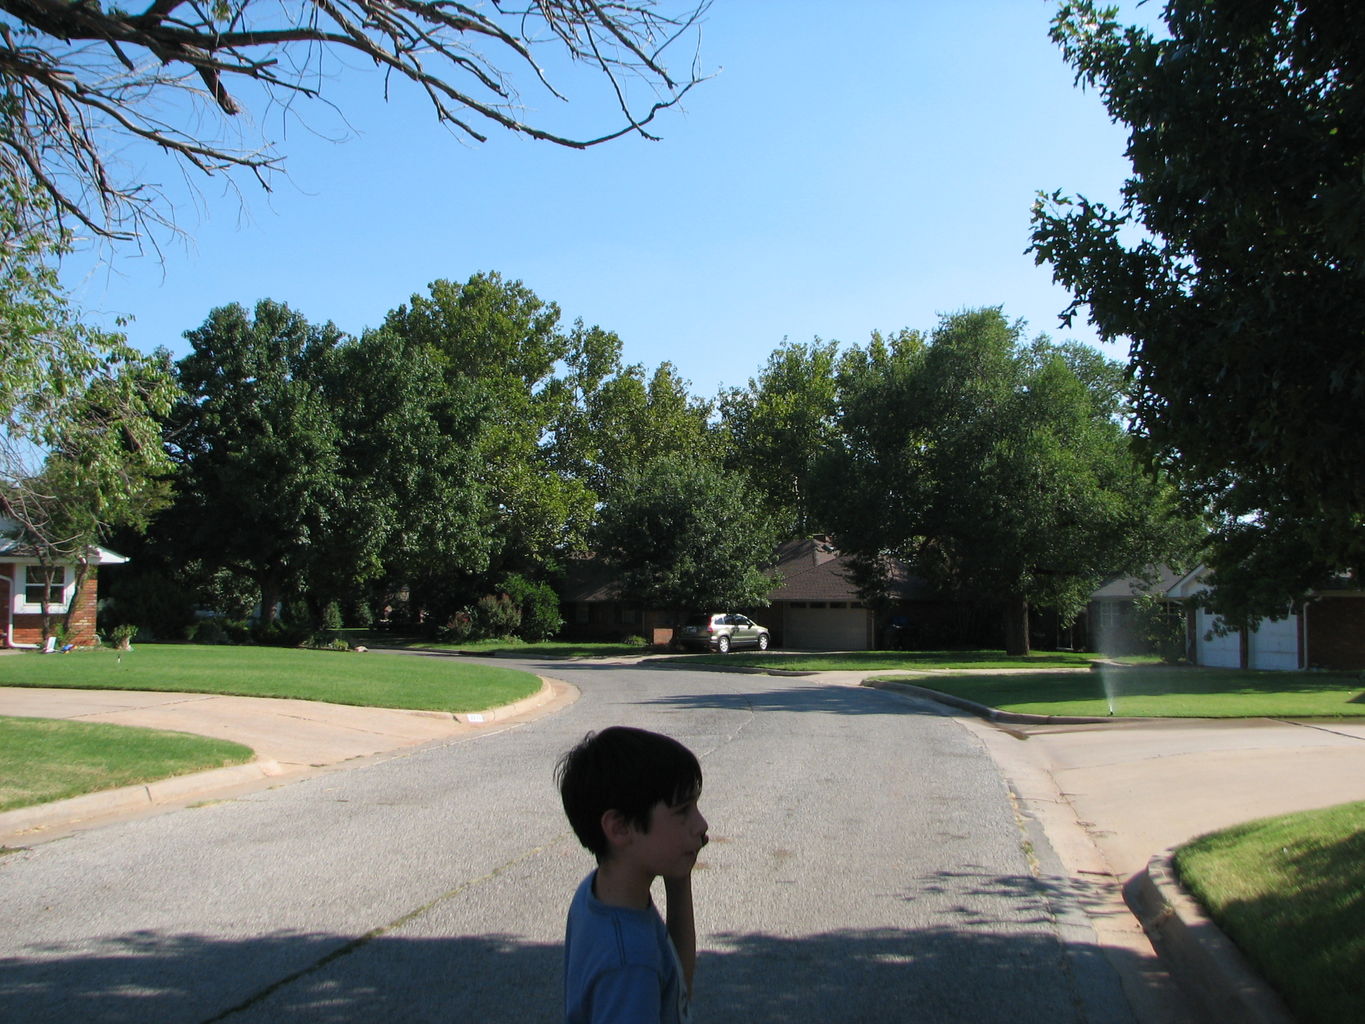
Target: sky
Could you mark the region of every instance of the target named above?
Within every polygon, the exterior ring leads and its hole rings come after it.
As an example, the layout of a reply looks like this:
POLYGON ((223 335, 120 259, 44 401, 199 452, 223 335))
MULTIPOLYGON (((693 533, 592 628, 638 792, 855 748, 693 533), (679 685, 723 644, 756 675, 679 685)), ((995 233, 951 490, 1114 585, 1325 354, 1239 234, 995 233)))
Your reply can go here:
MULTIPOLYGON (((62 272, 77 304, 104 325, 131 315, 125 331, 137 348, 188 352, 183 333, 200 325, 214 307, 271 298, 357 335, 439 278, 462 282, 478 271, 496 271, 560 306, 566 326, 578 318, 619 334, 626 363, 672 363, 700 397, 749 382, 783 341, 864 344, 873 330, 932 329, 942 314, 989 305, 1028 322, 1028 334, 1097 343, 1082 317, 1063 330, 1056 319, 1070 298, 1027 253, 1034 197, 1057 190, 1112 202, 1127 173, 1124 130, 1110 122, 1095 91, 1082 91, 1048 35, 1053 0, 847 0, 715 0, 704 24, 699 61, 712 77, 656 122, 658 143, 632 137, 582 152, 502 134, 483 144, 464 143, 439 126, 421 96, 400 94, 383 103, 378 80, 360 70, 336 73, 323 87, 347 120, 316 103, 283 120, 277 111, 256 111, 257 122, 285 156, 288 176, 267 193, 246 181, 235 191, 210 183, 176 213, 187 242, 166 241, 159 256, 124 249, 68 259, 62 272)), ((615 126, 610 105, 587 98, 570 106, 527 93, 528 118, 567 119, 575 127, 615 126)), ((684 48, 672 62, 685 70, 692 52, 684 48)), ((1124 345, 1103 349, 1121 359, 1124 345)))

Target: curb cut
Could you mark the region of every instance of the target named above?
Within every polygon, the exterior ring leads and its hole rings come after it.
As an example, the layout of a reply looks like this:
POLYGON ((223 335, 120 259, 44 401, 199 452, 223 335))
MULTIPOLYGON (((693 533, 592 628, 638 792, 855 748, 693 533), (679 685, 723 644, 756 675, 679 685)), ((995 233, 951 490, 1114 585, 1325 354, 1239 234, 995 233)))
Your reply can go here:
POLYGON ((1146 870, 1135 876, 1125 888, 1124 897, 1161 958, 1181 986, 1202 1005, 1212 1020, 1233 1020, 1250 1024, 1293 1024, 1294 1020, 1279 995, 1251 968, 1240 951, 1206 915, 1201 905, 1182 888, 1175 875, 1172 859, 1174 850, 1166 850, 1152 857, 1146 870))

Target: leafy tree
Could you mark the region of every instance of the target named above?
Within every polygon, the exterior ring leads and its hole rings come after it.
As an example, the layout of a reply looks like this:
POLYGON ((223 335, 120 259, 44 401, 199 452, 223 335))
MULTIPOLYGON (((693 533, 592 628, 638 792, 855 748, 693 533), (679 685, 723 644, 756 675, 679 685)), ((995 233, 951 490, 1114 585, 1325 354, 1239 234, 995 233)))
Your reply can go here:
MULTIPOLYGON (((429 101, 437 120, 463 138, 482 142, 491 126, 564 146, 584 148, 633 132, 652 139, 647 126, 658 112, 677 103, 698 80, 695 63, 685 79, 677 79, 664 67, 662 52, 697 27, 706 3, 669 10, 655 0, 628 0, 607 4, 584 0, 544 0, 523 4, 467 5, 431 0, 306 0, 286 7, 250 0, 202 4, 179 0, 157 0, 131 13, 107 2, 62 3, 55 0, 6 0, 0 7, 0 173, 49 198, 57 212, 100 234, 126 237, 150 222, 170 223, 163 193, 132 165, 120 166, 128 143, 145 143, 178 159, 186 169, 212 176, 241 170, 265 183, 282 160, 267 140, 232 143, 227 123, 250 104, 297 112, 303 100, 322 99, 330 68, 357 58, 380 69, 386 97, 391 83, 405 80, 429 101), (584 66, 619 107, 620 125, 584 140, 522 120, 517 79, 562 100, 545 69, 553 63, 584 66), (643 86, 653 99, 636 103, 630 85, 643 86)), ((42 207, 26 206, 24 215, 41 215, 42 207)))
POLYGON ((729 445, 727 462, 732 469, 747 473, 767 508, 790 537, 818 531, 820 525, 812 519, 811 479, 815 463, 835 438, 838 397, 835 369, 839 344, 817 340, 808 345, 787 343, 771 354, 766 365, 745 389, 731 389, 721 399, 721 414, 729 445))
POLYGON ((999 309, 981 309, 944 317, 927 346, 919 335, 903 334, 889 345, 876 338, 866 351, 849 353, 841 369, 844 439, 832 458, 828 511, 842 544, 863 562, 863 579, 871 578, 887 554, 906 559, 932 580, 969 598, 1003 604, 1007 652, 1018 655, 1029 652, 1029 607, 1050 607, 1071 618, 1105 577, 1136 571, 1160 556, 1178 533, 1165 521, 1172 505, 1162 486, 1144 474, 1112 412, 1112 395, 1092 392, 1069 365, 1066 352, 1043 341, 1024 345, 1020 325, 1008 323, 999 309))
MULTIPOLYGON (((58 284, 55 265, 66 246, 64 236, 24 225, 16 202, 0 207, 0 387, 0 510, 17 524, 44 567, 75 562, 77 598, 86 576, 90 549, 114 528, 144 526, 148 516, 165 502, 168 463, 160 443, 160 422, 173 400, 174 386, 164 359, 146 356, 129 347, 121 334, 99 331, 83 323, 58 284)), ((45 638, 50 630, 45 599, 43 625, 45 638)), ((11 182, 10 197, 19 196, 11 182)))
POLYGON ((1357 6, 1342 0, 1170 0, 1163 9, 1169 38, 1118 24, 1114 11, 1090 2, 1061 3, 1051 33, 1083 85, 1098 89, 1113 120, 1128 125, 1132 169, 1118 209, 1057 193, 1039 203, 1034 215, 1033 252, 1075 296, 1068 319, 1084 305, 1102 338, 1130 338, 1136 428, 1149 460, 1175 477, 1190 500, 1216 520, 1209 558, 1215 570, 1215 602, 1235 619, 1281 611, 1315 582, 1336 571, 1365 569, 1365 347, 1359 313, 1365 300, 1365 221, 1360 182, 1365 169, 1365 38, 1357 6))
POLYGON ((681 378, 672 364, 664 361, 647 377, 643 366, 634 363, 603 383, 596 393, 590 396, 585 409, 595 457, 589 469, 589 482, 596 494, 607 494, 624 475, 659 460, 672 459, 681 461, 718 460, 718 445, 710 424, 712 404, 689 394, 688 382, 681 378))
POLYGON ((262 622, 271 624, 280 600, 299 591, 340 509, 340 433, 319 380, 329 352, 342 338, 335 326, 312 326, 301 314, 271 300, 262 300, 252 314, 236 303, 213 310, 202 326, 185 334, 193 350, 176 365, 177 378, 186 396, 175 411, 168 435, 172 456, 179 468, 177 501, 161 524, 176 537, 183 559, 198 559, 207 570, 229 569, 251 579, 259 592, 262 622))
MULTIPOLYGON (((423 602, 444 589, 441 582, 477 578, 487 571, 494 544, 489 493, 482 482, 478 442, 487 412, 485 397, 467 378, 447 381, 433 349, 409 343, 390 330, 378 330, 344 341, 329 353, 321 385, 338 430, 338 507, 310 573, 310 589, 316 598, 349 596, 372 581, 414 586, 423 602)), ((469 594, 457 593, 428 609, 439 618, 469 599, 469 594)))
POLYGON ((704 460, 686 460, 664 457, 627 471, 609 493, 598 517, 596 551, 616 570, 625 598, 672 610, 766 606, 774 581, 767 570, 779 536, 742 477, 728 474, 704 460))
POLYGON ((480 431, 467 439, 474 470, 496 518, 486 526, 497 545, 490 557, 492 570, 542 562, 549 552, 573 545, 582 536, 592 518, 593 496, 586 484, 557 465, 549 434, 561 415, 563 395, 558 374, 565 362, 576 357, 572 346, 584 336, 560 331, 558 306, 541 300, 520 282, 507 282, 497 273, 475 275, 462 285, 441 279, 387 316, 384 327, 410 345, 428 350, 449 390, 476 396, 485 411, 480 431))

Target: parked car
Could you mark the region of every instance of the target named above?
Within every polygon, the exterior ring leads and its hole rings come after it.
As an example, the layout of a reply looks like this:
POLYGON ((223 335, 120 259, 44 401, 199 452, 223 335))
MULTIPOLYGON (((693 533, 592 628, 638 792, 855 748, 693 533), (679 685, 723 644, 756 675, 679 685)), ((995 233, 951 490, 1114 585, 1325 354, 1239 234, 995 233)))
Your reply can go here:
POLYGON ((733 648, 750 647, 766 651, 771 641, 769 630, 743 615, 734 613, 701 613, 688 616, 686 620, 674 630, 674 643, 677 647, 716 650, 723 655, 733 648))

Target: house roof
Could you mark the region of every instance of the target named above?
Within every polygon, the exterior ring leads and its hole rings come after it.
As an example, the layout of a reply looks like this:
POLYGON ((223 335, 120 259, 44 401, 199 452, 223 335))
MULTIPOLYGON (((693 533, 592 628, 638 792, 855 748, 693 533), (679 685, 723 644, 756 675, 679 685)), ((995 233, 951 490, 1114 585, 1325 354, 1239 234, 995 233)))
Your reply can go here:
MULTIPOLYGON (((38 561, 39 553, 34 545, 24 540, 18 523, 11 519, 0 516, 0 558, 18 561, 38 561)), ((90 554, 90 564, 97 565, 123 564, 130 560, 127 557, 97 545, 92 545, 88 550, 90 554)))
MULTIPOLYGON (((849 578, 851 559, 840 553, 827 536, 790 540, 780 545, 771 569, 781 580, 769 595, 770 601, 860 601, 855 584, 849 578)), ((611 570, 593 553, 583 553, 570 558, 560 590, 561 601, 588 603, 620 600, 620 587, 611 570)), ((935 596, 925 580, 910 574, 902 563, 893 563, 889 570, 892 596, 904 599, 925 599, 935 596)))
POLYGON ((1091 600, 1121 599, 1129 600, 1147 593, 1154 593, 1182 598, 1184 594, 1169 594, 1170 590, 1183 579, 1168 566, 1163 564, 1150 567, 1146 576, 1128 576, 1112 579, 1091 594, 1091 600))
MULTIPOLYGON (((857 601, 861 599, 856 586, 851 578, 852 560, 837 549, 827 536, 790 540, 779 547, 775 569, 782 580, 769 596, 772 601, 857 601)), ((903 599, 922 599, 935 596, 926 581, 910 574, 903 563, 891 561, 888 565, 888 582, 892 596, 903 599)))

